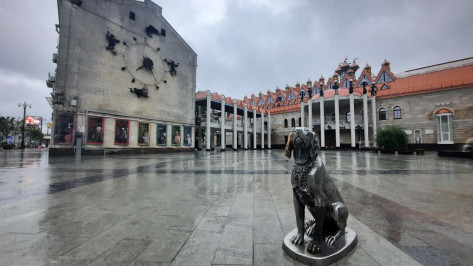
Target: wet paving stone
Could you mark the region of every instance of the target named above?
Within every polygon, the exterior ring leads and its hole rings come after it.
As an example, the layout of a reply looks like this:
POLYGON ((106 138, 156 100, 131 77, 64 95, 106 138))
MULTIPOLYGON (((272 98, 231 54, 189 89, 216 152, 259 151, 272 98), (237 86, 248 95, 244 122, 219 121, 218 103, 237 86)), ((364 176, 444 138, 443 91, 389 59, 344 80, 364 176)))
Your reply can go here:
MULTIPOLYGON (((295 227, 295 222, 290 181, 292 162, 285 158, 283 150, 207 152, 141 155, 92 156, 76 161, 71 157, 48 158, 47 151, 0 151, 0 265, 208 265, 301 265, 285 255, 281 247, 283 236, 295 227)), ((349 151, 322 151, 320 154, 350 210, 349 226, 358 232, 358 246, 337 265, 470 265, 473 261, 473 183, 471 179, 472 165, 468 160, 438 158, 435 154, 415 155, 391 155, 349 151)))

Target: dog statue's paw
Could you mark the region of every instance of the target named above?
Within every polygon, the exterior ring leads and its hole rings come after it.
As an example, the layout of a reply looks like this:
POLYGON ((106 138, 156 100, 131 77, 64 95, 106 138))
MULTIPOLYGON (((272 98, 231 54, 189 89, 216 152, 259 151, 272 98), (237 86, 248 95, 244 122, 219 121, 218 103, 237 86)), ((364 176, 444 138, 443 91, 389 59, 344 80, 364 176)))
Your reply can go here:
POLYGON ((327 236, 325 239, 326 244, 330 246, 331 246, 336 242, 337 238, 336 236, 327 236))
POLYGON ((312 254, 319 254, 321 251, 320 245, 318 245, 314 242, 310 242, 307 248, 307 251, 312 254))
POLYGON ((296 245, 302 245, 304 242, 304 236, 305 235, 297 233, 299 234, 296 234, 296 235, 292 237, 291 242, 296 245))
POLYGON ((310 226, 306 229, 306 233, 307 235, 312 237, 313 235, 314 237, 315 231, 315 222, 314 224, 310 226))

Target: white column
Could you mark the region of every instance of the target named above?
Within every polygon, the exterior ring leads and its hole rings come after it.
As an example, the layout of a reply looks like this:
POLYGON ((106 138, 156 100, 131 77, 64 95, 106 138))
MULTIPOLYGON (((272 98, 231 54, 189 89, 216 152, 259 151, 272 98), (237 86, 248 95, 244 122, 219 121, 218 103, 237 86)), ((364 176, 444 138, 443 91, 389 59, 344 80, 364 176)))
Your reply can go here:
POLYGON ((221 145, 221 149, 224 150, 226 149, 226 139, 225 124, 226 120, 225 105, 225 97, 226 96, 222 95, 221 106, 221 145))
POLYGON ((320 115, 321 139, 321 147, 325 147, 325 125, 324 108, 324 96, 320 97, 320 115))
POLYGON ((256 128, 256 108, 253 108, 253 148, 256 149, 257 149, 257 144, 256 142, 257 138, 256 131, 257 133, 256 128))
MULTIPOLYGON (((377 133, 376 114, 377 114, 376 107, 376 96, 372 96, 371 98, 372 110, 372 125, 373 135, 373 139, 374 141, 377 133)), ((373 143, 375 143, 374 145, 376 146, 376 142, 373 143)))
POLYGON ((336 147, 340 147, 340 133, 339 116, 339 96, 337 93, 334 98, 335 98, 335 124, 336 142, 336 147))
POLYGON ((301 105, 301 127, 304 127, 304 123, 305 125, 304 120, 305 120, 304 115, 304 103, 302 99, 300 103, 301 105))
POLYGON ((268 134, 267 139, 268 137, 268 143, 267 145, 268 149, 271 149, 271 116, 269 111, 268 113, 268 134))
POLYGON ((248 148, 248 113, 247 115, 248 110, 247 108, 247 104, 245 104, 244 107, 244 147, 243 147, 246 151, 248 148))
POLYGON ((363 97, 363 111, 364 129, 364 137, 365 147, 369 148, 369 137, 368 132, 369 128, 368 127, 368 113, 367 98, 367 94, 364 94, 363 97))
POLYGON ((261 132, 261 148, 264 149, 264 111, 262 108, 261 115, 261 123, 262 127, 261 132))
POLYGON ((312 131, 313 126, 312 115, 312 99, 308 99, 308 109, 309 107, 308 114, 308 123, 309 131, 312 131))
POLYGON ((212 140, 211 137, 211 129, 210 125, 211 107, 211 96, 210 91, 208 91, 207 98, 206 118, 206 150, 210 151, 211 147, 210 145, 212 140))
POLYGON ((237 107, 236 100, 233 106, 233 149, 236 150, 237 150, 237 107))
POLYGON ((349 95, 350 107, 350 117, 351 119, 350 123, 351 141, 351 147, 356 147, 355 128, 355 120, 354 101, 354 97, 353 93, 349 95))

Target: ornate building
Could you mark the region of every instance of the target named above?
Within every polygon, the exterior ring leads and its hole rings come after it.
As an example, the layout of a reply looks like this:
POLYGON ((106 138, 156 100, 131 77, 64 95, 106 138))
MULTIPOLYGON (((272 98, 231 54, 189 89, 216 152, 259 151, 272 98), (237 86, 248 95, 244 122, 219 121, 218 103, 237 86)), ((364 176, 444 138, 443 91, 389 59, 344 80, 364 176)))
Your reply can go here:
POLYGON ((53 108, 53 118, 54 122, 50 154, 72 154, 74 145, 80 140, 84 153, 103 153, 105 149, 120 151, 139 152, 152 152, 165 149, 193 150, 194 144, 195 98, 197 55, 162 16, 162 8, 150 1, 120 0, 96 1, 66 0, 58 0, 59 25, 55 25, 59 34, 57 54, 53 54, 53 61, 57 63, 56 73, 49 76, 46 84, 53 89, 52 96, 49 100, 53 108))
POLYGON ((374 137, 378 129, 390 125, 397 125, 404 129, 408 136, 410 145, 430 149, 460 149, 473 141, 473 58, 468 58, 406 71, 396 74, 391 71, 390 63, 385 60, 377 72, 373 72, 371 66, 367 65, 357 74, 360 68, 355 61, 350 64, 346 61, 338 66, 333 76, 327 80, 322 76, 314 83, 310 79, 304 84, 296 83, 295 87, 287 86, 283 89, 278 88, 273 92, 255 94, 236 101, 260 112, 271 118, 270 135, 272 147, 282 147, 286 142, 288 134, 297 126, 306 126, 318 133, 322 148, 354 147, 365 148, 374 146, 374 137))

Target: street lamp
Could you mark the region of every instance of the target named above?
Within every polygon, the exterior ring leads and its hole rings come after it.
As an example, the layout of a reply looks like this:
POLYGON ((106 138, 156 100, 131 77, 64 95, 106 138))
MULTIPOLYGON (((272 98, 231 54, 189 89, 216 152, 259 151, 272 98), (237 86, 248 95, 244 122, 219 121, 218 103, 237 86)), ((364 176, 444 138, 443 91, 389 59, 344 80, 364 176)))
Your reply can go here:
POLYGON ((31 104, 27 104, 25 101, 23 104, 21 103, 18 104, 18 107, 23 107, 24 111, 23 118, 22 129, 21 127, 22 135, 21 144, 20 149, 25 149, 25 142, 24 144, 25 133, 26 113, 26 109, 27 107, 31 108, 31 104))

